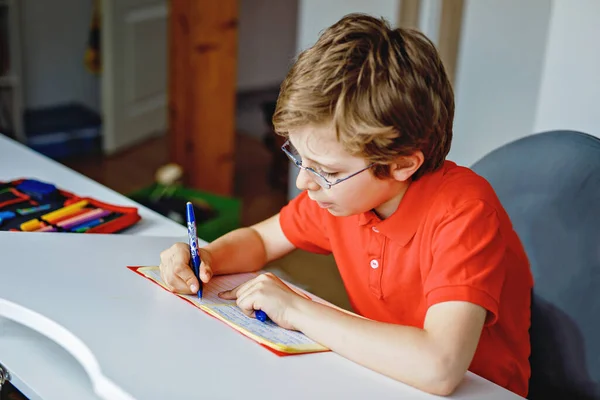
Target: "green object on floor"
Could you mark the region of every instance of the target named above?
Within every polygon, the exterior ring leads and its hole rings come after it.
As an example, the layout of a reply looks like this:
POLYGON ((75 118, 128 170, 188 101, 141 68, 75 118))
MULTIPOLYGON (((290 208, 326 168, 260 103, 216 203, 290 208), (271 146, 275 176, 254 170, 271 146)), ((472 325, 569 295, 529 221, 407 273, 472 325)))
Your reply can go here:
POLYGON ((197 234, 200 239, 210 242, 227 233, 240 227, 241 200, 177 186, 174 190, 164 191, 162 186, 157 183, 128 195, 131 199, 181 224, 186 227, 186 213, 185 204, 188 200, 194 204, 197 222, 197 234), (170 193, 162 196, 157 202, 151 195, 157 192, 170 193))

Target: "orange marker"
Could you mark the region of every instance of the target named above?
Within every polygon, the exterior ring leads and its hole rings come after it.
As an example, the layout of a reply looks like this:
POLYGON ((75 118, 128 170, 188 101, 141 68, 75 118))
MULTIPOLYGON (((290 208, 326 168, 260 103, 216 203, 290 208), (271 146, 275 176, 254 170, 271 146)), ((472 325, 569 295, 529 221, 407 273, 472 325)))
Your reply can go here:
POLYGON ((44 215, 40 218, 50 223, 55 223, 59 219, 72 214, 78 211, 87 205, 89 201, 84 200, 62 208, 44 215))
POLYGON ((23 223, 19 226, 22 231, 30 232, 28 231, 34 231, 43 227, 42 223, 37 219, 33 219, 23 223))

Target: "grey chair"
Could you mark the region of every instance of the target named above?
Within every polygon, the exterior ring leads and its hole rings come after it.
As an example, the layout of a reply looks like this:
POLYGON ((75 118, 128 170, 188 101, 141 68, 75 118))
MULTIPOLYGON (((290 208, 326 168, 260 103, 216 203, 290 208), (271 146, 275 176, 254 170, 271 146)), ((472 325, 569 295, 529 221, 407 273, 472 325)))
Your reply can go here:
POLYGON ((532 322, 530 333, 532 351, 530 360, 532 370, 529 399, 600 399, 600 139, 580 132, 570 131, 548 131, 523 138, 503 146, 487 155, 473 165, 472 169, 490 182, 508 213, 529 257, 534 278, 532 305, 532 322))

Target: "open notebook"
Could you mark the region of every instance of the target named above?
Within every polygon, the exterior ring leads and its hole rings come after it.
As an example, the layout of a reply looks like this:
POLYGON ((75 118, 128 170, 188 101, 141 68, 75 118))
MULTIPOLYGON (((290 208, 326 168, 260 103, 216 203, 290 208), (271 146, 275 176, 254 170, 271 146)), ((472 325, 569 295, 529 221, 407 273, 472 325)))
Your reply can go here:
MULTIPOLYGON (((329 349, 312 340, 300 332, 288 330, 278 326, 270 320, 263 322, 245 315, 239 308, 234 300, 225 300, 217 296, 219 292, 231 289, 257 276, 257 273, 243 273, 213 277, 209 283, 204 285, 203 292, 203 298, 199 299, 194 295, 173 294, 183 299, 216 318, 224 322, 235 329, 278 354, 287 355, 328 351, 329 349)), ((149 279, 167 290, 160 276, 159 267, 127 267, 135 272, 149 279)), ((300 293, 307 293, 286 282, 292 288, 300 293)), ((314 298, 312 299, 336 308, 320 299, 314 298)))

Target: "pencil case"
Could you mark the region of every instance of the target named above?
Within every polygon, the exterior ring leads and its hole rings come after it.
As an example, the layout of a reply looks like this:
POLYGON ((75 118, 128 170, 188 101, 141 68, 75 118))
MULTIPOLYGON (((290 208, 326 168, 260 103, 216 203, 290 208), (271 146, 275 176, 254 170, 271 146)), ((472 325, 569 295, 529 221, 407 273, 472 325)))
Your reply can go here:
POLYGON ((5 182, 0 181, 0 231, 55 232, 88 233, 119 233, 136 224, 141 218, 136 207, 126 207, 103 202, 91 197, 82 197, 57 187, 53 184, 33 179, 22 178, 16 180, 5 182))

